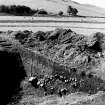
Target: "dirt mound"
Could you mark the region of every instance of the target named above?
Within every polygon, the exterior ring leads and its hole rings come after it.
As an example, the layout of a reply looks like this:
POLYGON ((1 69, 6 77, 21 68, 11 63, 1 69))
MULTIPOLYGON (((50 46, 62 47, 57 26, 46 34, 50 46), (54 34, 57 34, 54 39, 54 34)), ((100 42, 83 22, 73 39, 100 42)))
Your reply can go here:
POLYGON ((104 73, 103 72, 104 67, 100 68, 104 64, 105 54, 104 56, 105 46, 104 48, 105 43, 104 38, 105 40, 105 35, 102 33, 96 33, 94 34, 90 37, 84 35, 80 35, 76 33, 69 29, 57 29, 53 31, 45 32, 39 31, 35 33, 28 31, 20 32, 13 32, 9 33, 10 37, 11 35, 13 36, 6 39, 0 41, 0 44, 1 48, 11 52, 11 51, 15 53, 16 51, 20 54, 23 66, 26 72, 27 78, 28 79, 32 77, 34 78, 30 81, 26 81, 28 82, 28 86, 27 87, 23 89, 25 95, 32 94, 38 96, 36 97, 41 96, 41 97, 51 95, 56 95, 62 97, 62 96, 77 92, 83 92, 89 94, 95 94, 99 91, 105 91, 105 82, 101 77, 102 76, 105 77, 104 73), (97 71, 99 71, 98 73, 102 71, 101 76, 97 74, 97 71), (34 89, 34 94, 33 92, 34 89))

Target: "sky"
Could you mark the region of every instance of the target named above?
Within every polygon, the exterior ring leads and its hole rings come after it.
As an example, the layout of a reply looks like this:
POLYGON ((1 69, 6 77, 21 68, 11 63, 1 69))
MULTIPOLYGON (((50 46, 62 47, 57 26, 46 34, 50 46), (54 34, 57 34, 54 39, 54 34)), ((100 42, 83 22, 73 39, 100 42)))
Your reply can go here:
POLYGON ((105 0, 74 0, 74 1, 85 4, 90 4, 95 5, 100 7, 105 8, 105 0))
MULTIPOLYGON (((105 8, 105 0, 71 0, 73 1, 80 2, 78 3, 88 4, 95 5, 100 7, 105 8)), ((9 4, 11 2, 15 2, 24 1, 24 2, 28 1, 28 2, 33 0, 0 0, 0 5, 2 2, 6 4, 6 3, 9 4)), ((41 1, 43 0, 39 0, 41 1)))

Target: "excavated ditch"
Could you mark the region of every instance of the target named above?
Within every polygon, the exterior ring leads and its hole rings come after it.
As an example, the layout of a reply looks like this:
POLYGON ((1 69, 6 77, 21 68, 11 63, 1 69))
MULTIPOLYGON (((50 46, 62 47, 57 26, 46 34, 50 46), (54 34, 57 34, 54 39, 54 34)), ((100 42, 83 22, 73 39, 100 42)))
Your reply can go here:
POLYGON ((0 101, 1 105, 6 105, 11 102, 16 101, 18 101, 18 99, 21 99, 21 97, 20 93, 21 89, 20 85, 22 81, 26 76, 26 72, 25 72, 23 64, 19 53, 15 52, 10 52, 3 50, 1 50, 0 53, 0 65, 1 69, 0 67, 1 72, 0 75, 1 73, 0 78, 0 84, 1 90, 0 90, 2 94, 0 94, 1 98, 2 97, 0 101), (17 100, 15 100, 16 97, 18 97, 17 100))

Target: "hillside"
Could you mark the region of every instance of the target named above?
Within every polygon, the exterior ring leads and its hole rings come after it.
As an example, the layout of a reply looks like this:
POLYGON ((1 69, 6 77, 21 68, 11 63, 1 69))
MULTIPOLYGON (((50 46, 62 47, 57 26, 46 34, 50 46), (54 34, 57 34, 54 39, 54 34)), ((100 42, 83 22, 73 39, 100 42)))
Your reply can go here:
POLYGON ((98 7, 90 5, 84 4, 85 5, 69 0, 41 0, 41 3, 40 0, 32 0, 28 1, 28 0, 26 1, 22 0, 14 1, 14 2, 11 0, 6 1, 8 0, 2 0, 4 1, 0 1, 0 4, 4 4, 8 5, 12 4, 23 5, 28 6, 35 9, 40 8, 38 9, 42 8, 45 9, 50 12, 58 13, 58 11, 63 10, 66 15, 67 6, 70 5, 78 9, 79 12, 78 15, 87 16, 93 16, 104 17, 105 15, 105 9, 98 7))

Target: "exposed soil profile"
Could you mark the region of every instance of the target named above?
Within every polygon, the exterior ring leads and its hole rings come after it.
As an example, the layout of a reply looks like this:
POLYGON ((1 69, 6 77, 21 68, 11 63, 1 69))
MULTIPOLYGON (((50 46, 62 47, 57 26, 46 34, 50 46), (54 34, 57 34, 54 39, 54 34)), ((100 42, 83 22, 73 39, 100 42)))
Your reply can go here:
MULTIPOLYGON (((60 98, 71 95, 72 93, 74 94, 79 92, 87 94, 91 96, 96 94, 101 91, 105 92, 105 70, 104 72, 105 65, 104 67, 105 61, 105 34, 99 32, 94 34, 90 37, 83 35, 78 34, 74 32, 70 29, 57 29, 53 31, 42 32, 44 31, 39 31, 35 33, 31 31, 17 31, 5 32, 1 32, 0 41, 0 46, 2 47, 0 52, 0 56, 1 72, 3 72, 1 77, 2 82, 1 83, 2 90, 4 93, 3 99, 7 100, 2 104, 5 105, 10 102, 13 102, 15 96, 19 96, 16 100, 16 101, 18 105, 22 104, 23 105, 27 103, 27 105, 29 105, 29 97, 35 97, 33 105, 41 105, 34 102, 38 103, 37 102, 39 97, 40 101, 39 104, 42 100, 42 98, 44 98, 55 95, 55 96, 60 98), (20 86, 21 80, 22 82, 24 86, 20 88, 20 86), (22 81, 24 78, 26 76, 25 81, 22 81), (4 39, 3 36, 7 36, 4 39), (17 93, 22 93, 20 94, 17 93)), ((30 99, 30 103, 32 102, 30 99)))
POLYGON ((0 68, 1 72, 0 75, 1 73, 0 78, 0 84, 1 90, 0 94, 3 93, 1 96, 2 98, 0 102, 1 103, 0 105, 7 105, 8 103, 13 101, 12 97, 19 93, 20 90, 21 92, 20 84, 22 80, 23 80, 26 75, 25 70, 24 72, 24 67, 23 67, 21 59, 19 54, 17 53, 4 51, 0 51, 0 68))

